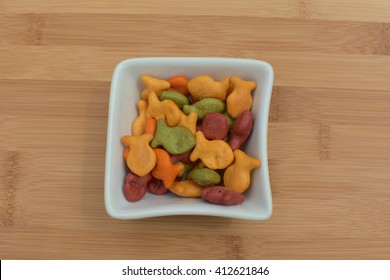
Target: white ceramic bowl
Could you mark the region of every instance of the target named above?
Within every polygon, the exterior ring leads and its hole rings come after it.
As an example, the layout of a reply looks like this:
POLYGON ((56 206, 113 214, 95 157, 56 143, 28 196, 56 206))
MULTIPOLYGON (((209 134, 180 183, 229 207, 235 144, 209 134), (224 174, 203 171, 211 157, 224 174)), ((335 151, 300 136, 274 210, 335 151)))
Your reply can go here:
POLYGON ((106 155, 105 178, 105 206, 108 213, 111 217, 119 219, 132 219, 171 215, 201 215, 227 217, 251 220, 266 220, 272 215, 272 200, 268 168, 267 141, 268 115, 273 83, 273 70, 270 64, 259 60, 228 58, 211 58, 183 57, 155 58, 142 58, 130 59, 120 62, 115 68, 112 79, 109 106, 106 155), (190 79, 199 75, 211 75, 216 81, 229 76, 238 76, 243 79, 257 82, 257 86, 253 93, 253 103, 254 125, 253 130, 245 146, 244 150, 248 155, 259 158, 261 162, 261 167, 251 172, 251 186, 244 194, 246 198, 244 204, 233 206, 223 206, 210 204, 201 199, 179 197, 173 194, 159 196, 147 193, 145 197, 137 202, 128 202, 123 195, 122 189, 126 174, 126 167, 123 158, 123 147, 120 140, 122 136, 131 134, 131 126, 138 113, 136 104, 139 99, 142 86, 139 77, 143 74, 148 74, 161 79, 165 79, 175 75, 185 75, 190 79))

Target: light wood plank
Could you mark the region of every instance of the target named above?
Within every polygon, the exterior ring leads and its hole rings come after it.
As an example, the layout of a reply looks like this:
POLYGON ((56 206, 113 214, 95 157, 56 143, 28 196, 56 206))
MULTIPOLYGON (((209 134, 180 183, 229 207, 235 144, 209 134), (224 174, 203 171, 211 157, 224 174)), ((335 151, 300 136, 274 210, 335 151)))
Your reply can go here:
MULTIPOLYGON (((0 59, 3 63, 0 69, 0 79, 34 79, 87 81, 110 81, 114 67, 122 60, 133 57, 162 56, 210 56, 237 57, 236 48, 217 48, 205 46, 197 48, 196 50, 183 48, 179 50, 170 48, 159 48, 157 52, 154 47, 146 48, 112 48, 60 46, 53 47, 38 46, 34 47, 0 47, 0 59)), ((255 46, 241 50, 240 56, 268 61, 273 65, 275 73, 275 85, 292 86, 373 90, 390 90, 390 56, 362 55, 316 54, 297 52, 278 52, 257 50, 255 46)), ((235 47, 242 47, 238 43, 235 47)))
POLYGON ((201 0, 194 2, 193 1, 169 0, 161 2, 151 0, 137 1, 128 1, 114 0, 110 1, 100 0, 70 2, 65 0, 54 1, 46 0, 2 0, 0 8, 9 13, 15 12, 36 13, 65 13, 69 12, 74 13, 114 13, 154 15, 154 14, 177 15, 222 15, 235 16, 239 15, 263 17, 292 18, 316 18, 334 20, 354 20, 376 22, 390 22, 390 3, 385 0, 375 0, 371 1, 357 0, 334 0, 326 1, 304 0, 277 0, 273 1, 261 0, 246 0, 242 1, 226 0, 219 0, 211 1, 201 0))
POLYGON ((269 120, 271 122, 293 122, 302 123, 300 122, 321 124, 325 119, 328 124, 380 125, 385 125, 390 123, 390 113, 388 99, 389 91, 378 91, 371 89, 364 90, 356 89, 309 88, 285 86, 275 86, 273 90, 272 97, 269 120))
POLYGON ((146 43, 158 42, 159 49, 177 49, 181 46, 191 46, 195 49, 204 47, 215 48, 222 46, 226 48, 236 48, 244 53, 246 48, 255 46, 260 50, 269 50, 271 45, 273 51, 291 51, 331 53, 390 55, 390 23, 384 23, 322 20, 261 18, 240 16, 235 17, 219 16, 184 16, 156 15, 151 18, 142 15, 104 14, 81 14, 22 14, 0 15, 1 28, 6 40, 2 39, 3 44, 22 45, 67 46, 116 47, 136 49, 144 48, 146 43), (205 44, 207 34, 214 38, 205 44))

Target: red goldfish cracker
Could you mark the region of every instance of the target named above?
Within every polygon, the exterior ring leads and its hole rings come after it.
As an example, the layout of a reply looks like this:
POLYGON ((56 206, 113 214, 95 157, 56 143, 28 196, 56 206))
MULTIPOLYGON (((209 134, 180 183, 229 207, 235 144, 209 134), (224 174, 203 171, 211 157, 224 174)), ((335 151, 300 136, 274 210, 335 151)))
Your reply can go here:
POLYGON ((170 78, 169 77, 168 81, 170 84, 172 89, 183 94, 187 96, 189 95, 188 86, 188 79, 184 76, 174 76, 170 78))
POLYGON ((151 92, 155 92, 158 97, 161 93, 161 92, 170 88, 170 84, 168 81, 155 78, 149 75, 146 74, 141 76, 141 81, 145 88, 144 89, 141 94, 141 99, 147 101, 148 97, 151 92))
POLYGON ((191 161, 195 161, 199 158, 209 169, 223 169, 227 167, 232 163, 234 159, 234 155, 232 150, 230 146, 225 141, 221 140, 214 140, 210 141, 205 138, 203 132, 199 131, 196 134, 196 145, 190 156, 191 161))
POLYGON ((251 170, 255 169, 260 167, 260 161, 256 158, 251 157, 247 155, 241 150, 235 150, 234 153, 235 159, 234 163, 225 170, 224 177, 224 186, 238 193, 242 193, 247 190, 250 184, 250 174, 251 170))
POLYGON ((144 133, 148 133, 154 136, 155 134, 156 129, 157 127, 157 123, 155 119, 153 118, 148 118, 145 123, 145 128, 144 133))
POLYGON ((200 197, 202 192, 203 187, 195 183, 194 181, 190 180, 185 180, 183 181, 179 181, 175 182, 171 188, 169 190, 179 196, 184 197, 191 197, 193 198, 200 197))
POLYGON ((132 135, 134 136, 138 136, 143 134, 144 132, 144 128, 146 120, 146 113, 148 105, 148 103, 147 102, 143 100, 139 100, 137 103, 137 106, 139 111, 139 115, 134 122, 132 126, 132 135))
POLYGON ((159 179, 154 178, 148 182, 147 187, 150 193, 157 195, 162 195, 167 193, 168 191, 168 189, 164 186, 163 181, 159 179))
POLYGON ((159 101, 158 97, 157 97, 156 93, 152 92, 149 94, 148 101, 149 103, 146 115, 147 118, 153 118, 157 120, 161 118, 165 119, 169 127, 170 126, 176 126, 180 121, 182 113, 178 107, 173 101, 169 100, 159 101))
POLYGON ((156 157, 156 165, 152 171, 152 174, 154 178, 161 179, 163 182, 166 188, 171 188, 175 180, 179 173, 183 170, 184 166, 182 165, 177 164, 177 165, 172 163, 170 156, 166 151, 162 149, 156 148, 154 150, 156 157))
POLYGON ((149 145, 149 144, 153 137, 151 134, 144 134, 139 136, 123 136, 121 140, 125 144, 129 146, 129 153, 127 157, 127 165, 130 170, 137 175, 142 177, 149 173, 156 165, 156 155, 153 150, 149 145))
POLYGON ((219 140, 223 139, 227 136, 228 132, 228 121, 225 115, 218 113, 213 112, 208 114, 203 118, 203 120, 200 129, 208 140, 215 140, 219 139, 219 140))
POLYGON ((244 111, 244 112, 240 114, 234 122, 230 136, 230 140, 229 143, 232 149, 235 150, 239 148, 247 140, 252 130, 253 126, 253 116, 251 112, 252 111, 244 111))
POLYGON ((148 183, 152 178, 151 174, 149 173, 144 176, 140 177, 130 171, 126 177, 126 179, 125 183, 123 187, 123 192, 125 196, 125 197, 128 201, 133 202, 137 201, 143 198, 147 191, 147 185, 148 183))
POLYGON ((214 81, 210 76, 206 75, 202 75, 194 78, 189 81, 188 86, 189 91, 194 102, 196 102, 201 99, 209 97, 213 98, 217 98, 225 102, 227 91, 230 85, 229 78, 225 78, 224 80, 220 81, 214 81))
POLYGON ((206 187, 203 189, 201 194, 202 198, 211 203, 221 205, 236 205, 240 204, 244 202, 245 198, 242 194, 238 193, 235 192, 230 189, 224 187, 218 186, 214 186, 212 187, 206 187))
POLYGON ((175 163, 179 161, 190 164, 194 163, 192 161, 191 163, 190 157, 190 153, 191 153, 189 150, 188 152, 181 154, 175 155, 171 155, 171 159, 173 163, 175 163))
POLYGON ((226 102, 227 108, 228 113, 235 119, 243 112, 251 109, 252 105, 252 98, 251 91, 256 87, 256 83, 252 81, 245 81, 237 77, 230 77, 230 81, 232 85, 232 91, 227 98, 226 102))

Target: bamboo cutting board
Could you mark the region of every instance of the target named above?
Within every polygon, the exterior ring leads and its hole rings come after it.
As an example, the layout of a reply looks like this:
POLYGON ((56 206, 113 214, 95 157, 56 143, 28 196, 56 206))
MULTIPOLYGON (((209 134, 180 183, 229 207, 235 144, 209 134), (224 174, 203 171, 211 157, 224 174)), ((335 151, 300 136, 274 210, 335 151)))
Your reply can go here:
POLYGON ((390 2, 385 0, 317 0, 235 1, 231 0, 205 1, 123 1, 93 0, 85 2, 64 0, 0 0, 0 259, 362 259, 390 259, 390 2), (120 221, 109 218, 104 209, 103 185, 108 101, 111 75, 116 64, 123 59, 148 56, 212 56, 254 58, 270 62, 276 72, 270 113, 269 134, 269 160, 274 209, 272 218, 265 223, 196 216, 165 217, 131 221, 120 221))

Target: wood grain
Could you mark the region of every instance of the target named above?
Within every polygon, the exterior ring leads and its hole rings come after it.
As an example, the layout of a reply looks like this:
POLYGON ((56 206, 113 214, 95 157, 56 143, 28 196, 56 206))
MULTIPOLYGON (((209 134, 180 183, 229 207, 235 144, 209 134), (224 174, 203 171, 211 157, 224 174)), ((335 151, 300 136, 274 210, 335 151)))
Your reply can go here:
POLYGON ((1 0, 0 7, 8 13, 30 12, 35 13, 49 12, 60 13, 97 13, 120 14, 133 14, 152 15, 152 17, 157 14, 170 15, 204 15, 249 16, 279 18, 307 18, 337 20, 349 20, 379 22, 389 22, 390 20, 388 13, 390 6, 390 2, 383 0, 373 0, 369 2, 361 0, 330 0, 326 1, 304 0, 276 0, 272 1, 264 0, 247 0, 243 1, 229 0, 217 0, 211 1, 203 0, 199 0, 194 3, 189 0, 167 0, 162 3, 154 0, 147 0, 134 2, 117 0, 108 1, 104 0, 76 1, 59 0, 55 1, 47 0, 1 0))
POLYGON ((385 0, 301 1, 182 1, 93 1, 0 0, 0 259, 390 259, 390 253, 390 69, 390 2, 385 0), (108 104, 111 75, 116 64, 123 59, 143 56, 218 56, 262 59, 270 62, 276 72, 269 118, 269 163, 274 206, 273 218, 265 222, 253 222, 201 216, 181 216, 154 218, 132 221, 120 221, 109 218, 104 209, 103 185, 108 104))

